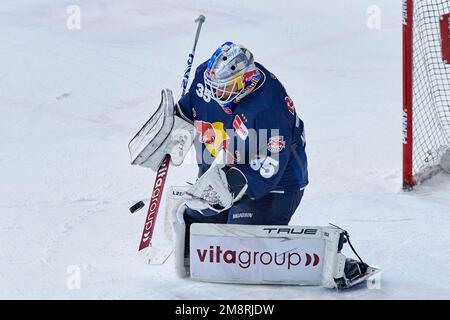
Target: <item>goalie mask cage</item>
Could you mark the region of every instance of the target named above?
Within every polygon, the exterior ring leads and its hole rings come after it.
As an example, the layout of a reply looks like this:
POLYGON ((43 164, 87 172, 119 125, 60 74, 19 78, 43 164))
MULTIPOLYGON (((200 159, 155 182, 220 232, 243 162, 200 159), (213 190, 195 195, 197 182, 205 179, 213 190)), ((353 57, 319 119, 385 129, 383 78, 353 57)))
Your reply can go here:
POLYGON ((430 177, 438 171, 443 154, 450 149, 450 0, 403 0, 403 150, 403 189, 410 189, 415 185, 430 177))

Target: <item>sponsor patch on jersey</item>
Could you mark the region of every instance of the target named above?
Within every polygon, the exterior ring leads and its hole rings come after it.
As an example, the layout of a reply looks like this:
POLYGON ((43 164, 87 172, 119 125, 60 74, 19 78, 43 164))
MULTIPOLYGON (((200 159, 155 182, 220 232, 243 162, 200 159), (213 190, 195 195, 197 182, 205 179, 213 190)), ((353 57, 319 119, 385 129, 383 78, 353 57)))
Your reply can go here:
POLYGON ((249 133, 247 128, 240 117, 238 116, 240 115, 236 115, 233 122, 233 127, 236 131, 238 135, 241 139, 245 141, 248 136, 249 133))
POLYGON ((295 108, 294 104, 292 100, 289 96, 286 96, 285 99, 284 99, 287 106, 289 112, 293 115, 295 115, 295 108))
POLYGON ((270 138, 267 146, 269 151, 272 153, 278 153, 284 149, 285 147, 285 142, 283 136, 275 136, 270 138))

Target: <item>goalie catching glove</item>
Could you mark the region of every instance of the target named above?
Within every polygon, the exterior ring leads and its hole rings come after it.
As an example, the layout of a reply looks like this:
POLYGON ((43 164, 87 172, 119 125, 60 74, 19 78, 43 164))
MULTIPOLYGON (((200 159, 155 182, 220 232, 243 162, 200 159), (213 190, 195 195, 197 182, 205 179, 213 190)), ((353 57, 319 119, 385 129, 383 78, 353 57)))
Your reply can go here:
POLYGON ((208 216, 217 214, 228 209, 237 201, 241 199, 248 187, 247 180, 244 174, 238 169, 234 167, 225 166, 225 151, 220 151, 215 160, 208 170, 184 193, 183 197, 186 201, 186 205, 190 208, 198 211, 204 215, 208 216))

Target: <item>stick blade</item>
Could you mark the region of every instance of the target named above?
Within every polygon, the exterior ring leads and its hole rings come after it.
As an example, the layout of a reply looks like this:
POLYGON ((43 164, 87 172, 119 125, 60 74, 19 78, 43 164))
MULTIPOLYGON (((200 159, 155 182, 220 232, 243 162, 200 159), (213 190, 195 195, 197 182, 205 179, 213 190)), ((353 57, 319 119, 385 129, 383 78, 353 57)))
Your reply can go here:
POLYGON ((165 263, 172 253, 173 252, 173 248, 169 247, 150 247, 146 250, 145 254, 145 258, 146 262, 150 265, 161 265, 165 263))

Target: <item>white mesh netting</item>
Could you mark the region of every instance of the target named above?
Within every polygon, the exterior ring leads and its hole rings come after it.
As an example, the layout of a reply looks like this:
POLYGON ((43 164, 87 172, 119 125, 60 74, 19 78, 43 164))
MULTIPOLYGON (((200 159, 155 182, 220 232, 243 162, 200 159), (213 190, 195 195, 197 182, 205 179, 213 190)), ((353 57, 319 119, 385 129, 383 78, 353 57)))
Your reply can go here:
POLYGON ((441 39, 440 20, 444 14, 450 13, 450 0, 414 0, 413 35, 413 135, 414 139, 413 146, 413 177, 420 182, 432 174, 439 166, 442 155, 450 148, 450 64, 443 60, 441 39))

